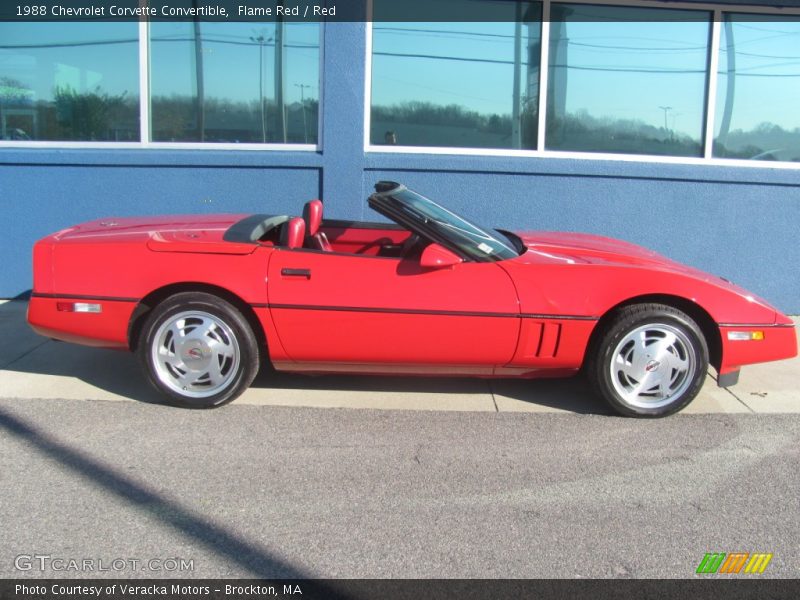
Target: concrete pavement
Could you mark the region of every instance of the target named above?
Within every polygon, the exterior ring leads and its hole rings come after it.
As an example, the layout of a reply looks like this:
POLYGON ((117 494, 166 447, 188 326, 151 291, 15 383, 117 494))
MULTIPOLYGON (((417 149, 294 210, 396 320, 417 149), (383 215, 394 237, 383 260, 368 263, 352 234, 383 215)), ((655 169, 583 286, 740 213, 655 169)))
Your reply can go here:
MULTIPOLYGON (((91 402, 83 400, 0 399, 0 524, 0 577, 122 577, 549 578, 694 578, 698 563, 709 552, 766 552, 774 555, 763 575, 705 575, 724 586, 727 579, 797 578, 800 573, 800 521, 797 517, 797 491, 800 487, 800 415, 705 414, 646 421, 578 414, 436 411, 336 410, 294 407, 233 405, 217 411, 191 411, 134 402, 91 402), (22 571, 14 567, 20 554, 108 564, 120 557, 125 564, 108 571, 55 570, 46 564, 22 571), (193 560, 190 571, 152 570, 149 560, 193 560)), ((727 586, 728 598, 789 598, 793 596, 751 592, 739 594, 727 586)), ((463 598, 510 596, 464 589, 463 598)), ((625 594, 600 594, 596 598, 625 598, 625 594)), ((641 597, 671 598, 661 591, 641 597)))
MULTIPOLYGON (((583 379, 541 380, 487 380, 460 378, 415 378, 335 376, 308 377, 276 373, 262 373, 251 388, 235 403, 259 405, 410 410, 517 412, 560 412, 590 414, 609 414, 604 404, 593 396, 583 379)), ((55 342, 33 334, 25 321, 26 304, 23 300, 0 303, 0 393, 7 398, 102 400, 160 403, 159 396, 145 382, 135 357, 130 354, 55 342)), ((718 388, 710 373, 700 396, 683 412, 698 414, 723 413, 800 413, 800 358, 743 368, 738 386, 726 390, 718 388)))

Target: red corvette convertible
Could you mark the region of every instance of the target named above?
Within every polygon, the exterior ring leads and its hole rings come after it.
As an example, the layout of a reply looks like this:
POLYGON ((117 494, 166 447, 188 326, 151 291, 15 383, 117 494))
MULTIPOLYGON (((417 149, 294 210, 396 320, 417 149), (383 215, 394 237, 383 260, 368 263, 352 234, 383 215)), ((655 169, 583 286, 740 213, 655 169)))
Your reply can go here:
POLYGON ((720 386, 735 384, 741 365, 794 357, 798 351, 794 323, 764 301, 725 280, 678 263, 633 244, 594 235, 538 232, 518 233, 481 227, 397 183, 380 181, 368 205, 393 223, 323 220, 321 201, 308 202, 302 217, 257 214, 105 219, 72 227, 42 239, 34 246, 34 285, 28 312, 29 322, 39 334, 66 341, 138 352, 148 380, 172 403, 188 407, 216 407, 233 400, 249 386, 263 361, 269 360, 277 370, 314 373, 328 372, 535 378, 565 376, 584 370, 599 394, 622 415, 652 417, 669 415, 686 406, 700 391, 709 363, 718 371, 720 386))

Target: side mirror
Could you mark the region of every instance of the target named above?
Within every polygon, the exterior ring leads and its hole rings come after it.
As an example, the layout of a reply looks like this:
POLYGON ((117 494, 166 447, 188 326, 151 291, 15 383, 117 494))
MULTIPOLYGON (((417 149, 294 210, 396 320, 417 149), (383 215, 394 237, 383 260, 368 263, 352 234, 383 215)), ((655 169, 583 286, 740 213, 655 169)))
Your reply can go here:
POLYGON ((420 259, 420 266, 424 268, 429 268, 433 269, 449 267, 461 263, 462 259, 449 250, 436 243, 432 243, 425 248, 422 253, 420 259))

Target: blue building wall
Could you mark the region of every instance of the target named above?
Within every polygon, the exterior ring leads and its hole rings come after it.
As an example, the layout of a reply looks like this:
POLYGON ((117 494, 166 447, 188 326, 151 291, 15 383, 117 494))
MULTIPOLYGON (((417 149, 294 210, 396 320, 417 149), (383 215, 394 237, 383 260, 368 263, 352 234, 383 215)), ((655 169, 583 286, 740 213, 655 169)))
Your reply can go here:
POLYGON ((507 228, 586 231, 622 238, 648 246, 675 259, 726 277, 768 299, 786 312, 800 314, 800 251, 797 238, 800 221, 800 170, 569 159, 370 153, 363 152, 366 61, 366 26, 362 23, 337 23, 324 26, 322 105, 322 148, 321 152, 0 148, 0 206, 6 225, 0 244, 4 264, 0 276, 0 297, 12 297, 31 288, 31 245, 40 237, 80 221, 101 217, 143 214, 270 211, 300 213, 303 203, 314 196, 324 198, 327 216, 352 219, 372 218, 365 202, 375 180, 398 180, 480 221, 507 228))

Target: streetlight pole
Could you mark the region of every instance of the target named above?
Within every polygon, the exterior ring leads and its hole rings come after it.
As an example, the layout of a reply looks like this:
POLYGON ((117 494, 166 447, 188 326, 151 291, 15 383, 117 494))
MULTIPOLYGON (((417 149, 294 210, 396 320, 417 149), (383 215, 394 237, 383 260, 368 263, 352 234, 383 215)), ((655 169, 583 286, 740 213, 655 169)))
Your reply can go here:
POLYGON ((303 117, 304 133, 304 137, 305 143, 308 143, 307 127, 306 108, 304 100, 304 88, 311 88, 314 86, 303 84, 294 84, 295 86, 300 88, 301 96, 301 104, 303 117))
POLYGON ((668 116, 668 111, 672 110, 673 107, 669 106, 660 106, 658 107, 664 111, 664 124, 665 134, 669 133, 668 120, 667 122, 668 116))
MULTIPOLYGON (((194 20, 194 38, 196 82, 197 92, 197 113, 198 135, 198 141, 205 142, 205 127, 204 82, 203 49, 200 22, 196 17, 194 20)), ((195 8, 198 6, 196 0, 194 3, 195 8)))
POLYGON ((266 42, 271 41, 266 39, 263 33, 256 36, 251 36, 249 39, 253 42, 259 44, 259 97, 261 121, 262 143, 266 143, 266 127, 264 99, 263 65, 263 56, 264 46, 266 42))
POLYGON ((522 4, 517 2, 516 6, 514 40, 514 67, 513 80, 512 103, 512 148, 517 149, 522 148, 521 119, 521 74, 522 26, 522 4))
POLYGON ((282 18, 280 17, 275 20, 275 32, 274 36, 275 46, 274 62, 275 94, 275 99, 277 107, 279 111, 279 119, 278 123, 281 131, 281 142, 287 143, 287 130, 284 93, 284 42, 285 24, 282 18))

